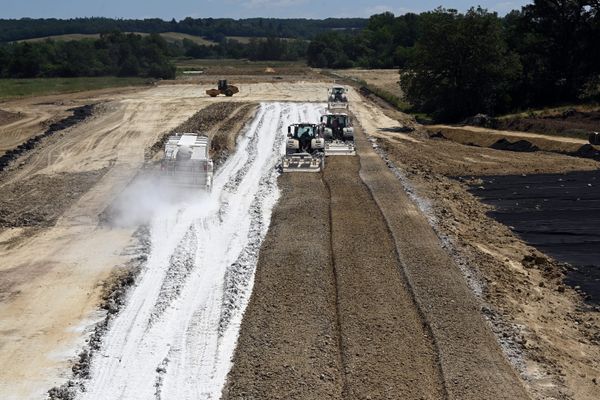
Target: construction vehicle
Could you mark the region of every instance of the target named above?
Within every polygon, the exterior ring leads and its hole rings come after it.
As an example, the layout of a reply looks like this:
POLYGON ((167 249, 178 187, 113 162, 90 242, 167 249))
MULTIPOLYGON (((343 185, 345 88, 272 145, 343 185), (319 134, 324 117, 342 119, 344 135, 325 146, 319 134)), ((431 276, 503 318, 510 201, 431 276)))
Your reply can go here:
POLYGON ((347 94, 348 90, 344 87, 340 86, 334 86, 328 90, 328 107, 330 110, 335 109, 348 109, 348 101, 347 94))
POLYGON ((297 124, 293 124, 288 127, 288 134, 286 144, 286 154, 283 159, 283 172, 317 172, 321 171, 324 161, 324 149, 323 128, 322 124, 302 123, 297 124))
POLYGON ((166 181, 170 185, 186 188, 197 188, 208 191, 212 190, 213 174, 213 162, 209 157, 210 141, 207 135, 188 133, 181 133, 168 137, 165 147, 165 153, 161 165, 162 175, 167 178, 166 181))
POLYGON ((234 94, 239 92, 239 88, 236 86, 228 84, 227 80, 219 80, 218 82, 217 89, 212 89, 206 90, 206 94, 212 97, 216 97, 220 94, 224 94, 226 96, 230 97, 234 94))
POLYGON ((320 117, 323 128, 325 143, 324 152, 326 156, 337 155, 348 155, 355 156, 354 130, 350 116, 345 113, 328 113, 320 117))

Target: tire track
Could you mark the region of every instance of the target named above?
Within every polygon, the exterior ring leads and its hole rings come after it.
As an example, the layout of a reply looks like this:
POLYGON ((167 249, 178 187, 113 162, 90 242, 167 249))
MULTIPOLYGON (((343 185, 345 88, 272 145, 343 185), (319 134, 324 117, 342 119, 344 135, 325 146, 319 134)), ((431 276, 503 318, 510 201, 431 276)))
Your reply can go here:
POLYGON ((495 399, 528 399, 529 397, 517 375, 508 362, 481 313, 481 306, 475 298, 460 270, 447 253, 426 218, 411 200, 396 177, 381 158, 375 152, 360 128, 356 126, 356 142, 361 165, 360 177, 369 190, 391 233, 408 285, 433 335, 448 398, 460 400, 495 399))
POLYGON ((398 255, 388 226, 371 194, 358 175, 360 164, 356 157, 330 157, 324 173, 324 179, 331 193, 331 239, 338 294, 338 307, 341 335, 341 350, 347 388, 343 398, 428 399, 446 399, 445 387, 437 358, 437 351, 407 282, 403 275, 398 255))

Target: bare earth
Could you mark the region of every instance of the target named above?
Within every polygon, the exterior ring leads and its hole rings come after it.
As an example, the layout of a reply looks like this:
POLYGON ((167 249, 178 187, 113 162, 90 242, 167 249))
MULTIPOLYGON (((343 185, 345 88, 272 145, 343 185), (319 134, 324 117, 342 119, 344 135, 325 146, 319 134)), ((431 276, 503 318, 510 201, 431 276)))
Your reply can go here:
MULTIPOLYGON (((358 156, 327 160, 325 173, 280 176, 282 194, 261 252, 252 297, 243 321, 233 367, 223 394, 227 399, 386 399, 390 398, 431 399, 597 399, 600 376, 599 314, 582 306, 580 295, 562 285, 560 268, 550 259, 533 266, 524 262, 526 254, 542 257, 503 226, 486 217, 487 208, 467 193, 465 184, 449 177, 501 173, 556 172, 599 168, 597 162, 550 153, 513 153, 459 144, 467 134, 495 142, 502 133, 464 129, 452 140, 432 139, 420 129, 413 133, 401 133, 403 127, 416 125, 410 117, 380 107, 351 90, 351 109, 359 124, 358 156), (367 137, 374 138, 381 154, 376 153, 367 137), (381 155, 398 169, 388 168, 381 155)), ((215 85, 207 79, 143 89, 112 90, 3 102, 0 108, 10 113, 0 123, 0 152, 11 149, 44 130, 45 126, 68 115, 71 107, 95 103, 93 116, 44 140, 0 174, 0 363, 8 367, 0 371, 0 397, 8 399, 41 399, 49 388, 69 379, 72 362, 100 315, 98 308, 102 283, 135 255, 134 227, 122 228, 100 225, 101 215, 154 155, 152 148, 165 134, 206 108, 224 113, 205 127, 227 152, 234 144, 228 132, 235 132, 252 116, 253 104, 264 101, 323 102, 328 83, 303 74, 282 79, 247 76, 234 98, 208 98, 203 92, 215 85)), ((511 132, 506 134, 562 149, 582 143, 511 132)))
MULTIPOLYGON (((562 284, 563 272, 556 263, 521 241, 509 229, 486 216, 489 207, 484 205, 467 192, 467 183, 474 182, 470 177, 480 175, 558 173, 580 170, 595 170, 600 165, 594 161, 547 152, 517 153, 464 145, 443 139, 429 139, 427 134, 410 134, 417 142, 390 137, 377 142, 404 177, 407 186, 415 195, 421 210, 425 212, 450 253, 459 263, 473 290, 484 303, 484 310, 499 340, 534 398, 593 399, 597 397, 600 353, 599 341, 600 321, 598 312, 583 306, 581 296, 562 284), (526 257, 540 257, 539 265, 525 262, 526 257), (465 183, 451 177, 466 177, 465 183)), ((562 149, 576 139, 558 139, 536 135, 507 132, 506 137, 529 140, 551 149, 562 149)), ((481 135, 468 137, 482 146, 484 140, 496 141, 504 132, 494 132, 492 139, 481 135)), ((452 132, 466 137, 467 128, 453 128, 452 132)), ((445 135, 451 131, 444 129, 445 135)))
POLYGON ((343 70, 335 70, 334 72, 342 76, 358 79, 366 82, 369 84, 389 92, 398 97, 402 97, 402 91, 398 82, 400 78, 398 69, 367 70, 361 69, 347 69, 343 70))
MULTIPOLYGON (((10 213, 0 232, 0 244, 2 301, 0 305, 0 363, 11 366, 0 371, 0 394, 7 399, 39 398, 51 387, 68 379, 71 360, 83 343, 99 316, 97 312, 102 282, 110 276, 111 272, 131 259, 132 234, 135 229, 99 227, 99 216, 136 175, 144 163, 146 152, 160 137, 208 105, 222 102, 224 98, 210 98, 203 93, 212 85, 199 85, 166 85, 144 90, 130 91, 91 92, 88 97, 80 93, 64 99, 54 96, 3 103, 3 109, 20 111, 25 115, 18 130, 4 129, 0 132, 0 148, 8 149, 39 133, 39 129, 60 116, 67 115, 66 109, 80 104, 97 104, 95 114, 85 122, 51 136, 2 175, 0 204, 9 205, 4 210, 10 213), (34 221, 28 224, 18 217, 30 207, 29 199, 49 209, 43 213, 36 205, 34 221), (25 195, 18 187, 30 188, 25 195), (51 113, 53 104, 59 114, 51 113), (46 222, 35 221, 40 218, 47 218, 46 222)), ((292 83, 246 85, 233 102, 296 99, 306 101, 315 101, 325 96, 326 86, 314 83, 301 85, 295 91, 292 83)))

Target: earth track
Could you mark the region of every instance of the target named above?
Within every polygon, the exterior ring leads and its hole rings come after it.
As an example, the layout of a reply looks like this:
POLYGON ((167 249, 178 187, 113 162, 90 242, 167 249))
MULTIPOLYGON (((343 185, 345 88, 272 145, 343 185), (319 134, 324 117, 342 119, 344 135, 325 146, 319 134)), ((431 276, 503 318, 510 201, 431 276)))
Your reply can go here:
POLYGON ((236 342, 239 325, 251 291, 258 250, 269 226, 271 211, 278 195, 275 176, 285 137, 285 126, 290 123, 291 110, 316 113, 319 106, 273 103, 262 105, 238 142, 238 148, 216 173, 212 193, 200 195, 192 201, 170 205, 156 213, 151 224, 151 250, 147 262, 130 294, 126 305, 109 327, 100 350, 91 362, 91 380, 83 382, 85 389, 77 397, 84 399, 209 399, 218 397, 230 366, 230 360, 236 342))
POLYGON ((371 192, 390 229, 406 275, 415 297, 433 334, 438 349, 442 373, 445 381, 449 399, 526 399, 530 398, 516 373, 510 364, 492 333, 489 325, 483 318, 481 306, 469 287, 459 268, 446 251, 426 218, 409 197, 397 178, 384 161, 374 150, 362 131, 358 128, 356 141, 361 163, 360 176, 371 192))
MULTIPOLYGON (((385 220, 371 194, 359 177, 360 164, 357 157, 329 157, 323 174, 285 174, 278 179, 282 195, 272 217, 272 224, 260 254, 253 293, 242 323, 238 345, 223 394, 224 399, 356 399, 361 398, 384 399, 446 399, 445 387, 435 346, 403 274, 394 242, 385 220)), ((302 113, 297 117, 315 119, 319 117, 302 113)))
POLYGON ((367 187, 363 184, 358 175, 360 165, 358 157, 328 157, 324 178, 330 192, 332 251, 337 284, 339 314, 342 342, 342 353, 348 386, 348 392, 343 398, 428 399, 446 399, 445 387, 437 358, 437 352, 428 329, 413 298, 410 287, 405 280, 392 237, 385 220, 367 187))

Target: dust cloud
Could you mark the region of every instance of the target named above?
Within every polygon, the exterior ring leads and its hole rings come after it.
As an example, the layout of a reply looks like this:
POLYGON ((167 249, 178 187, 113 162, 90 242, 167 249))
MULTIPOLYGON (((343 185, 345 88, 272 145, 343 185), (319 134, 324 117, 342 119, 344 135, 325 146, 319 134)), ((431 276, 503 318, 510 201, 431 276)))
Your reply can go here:
POLYGON ((113 227, 128 228, 148 224, 155 216, 167 213, 174 208, 179 208, 192 204, 197 205, 208 198, 208 194, 204 189, 183 186, 175 184, 168 178, 157 173, 151 173, 138 177, 120 194, 106 211, 103 219, 105 223, 113 227))

